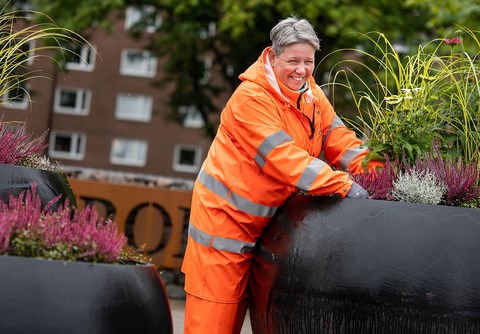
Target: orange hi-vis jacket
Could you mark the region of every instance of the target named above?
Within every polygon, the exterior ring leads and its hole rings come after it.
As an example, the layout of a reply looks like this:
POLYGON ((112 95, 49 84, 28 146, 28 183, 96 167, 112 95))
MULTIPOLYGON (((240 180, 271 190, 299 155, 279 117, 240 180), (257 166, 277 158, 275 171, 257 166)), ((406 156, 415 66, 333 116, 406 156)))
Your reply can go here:
POLYGON ((310 77, 307 90, 302 93, 290 90, 277 80, 268 59, 268 47, 255 63, 240 76, 242 82, 233 94, 222 112, 220 125, 194 186, 191 208, 187 248, 182 267, 185 277, 185 290, 192 295, 215 302, 235 303, 246 297, 252 253, 256 243, 271 218, 288 197, 300 191, 321 195, 337 194, 343 197, 347 194, 353 182, 344 170, 357 173, 362 171, 362 161, 368 152, 353 132, 348 130, 336 114, 320 87, 310 77))

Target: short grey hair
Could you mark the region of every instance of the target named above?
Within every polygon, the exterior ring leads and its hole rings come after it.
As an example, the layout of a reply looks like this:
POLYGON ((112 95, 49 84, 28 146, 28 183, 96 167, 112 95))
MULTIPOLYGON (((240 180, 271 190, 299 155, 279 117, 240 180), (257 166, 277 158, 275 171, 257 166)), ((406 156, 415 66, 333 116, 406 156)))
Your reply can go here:
POLYGON ((312 25, 305 19, 299 19, 294 16, 282 20, 276 25, 272 29, 270 33, 270 38, 272 42, 272 49, 278 56, 283 52, 286 46, 295 43, 307 43, 313 46, 317 51, 320 50, 320 41, 312 25))

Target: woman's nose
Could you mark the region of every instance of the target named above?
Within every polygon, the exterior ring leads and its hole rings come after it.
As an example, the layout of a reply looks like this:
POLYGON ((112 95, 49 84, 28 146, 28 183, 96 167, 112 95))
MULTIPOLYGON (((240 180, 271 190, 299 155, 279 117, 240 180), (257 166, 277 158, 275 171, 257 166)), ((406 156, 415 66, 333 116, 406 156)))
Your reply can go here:
POLYGON ((305 65, 303 64, 299 64, 296 68, 295 72, 296 71, 298 73, 303 74, 307 72, 307 69, 305 65))

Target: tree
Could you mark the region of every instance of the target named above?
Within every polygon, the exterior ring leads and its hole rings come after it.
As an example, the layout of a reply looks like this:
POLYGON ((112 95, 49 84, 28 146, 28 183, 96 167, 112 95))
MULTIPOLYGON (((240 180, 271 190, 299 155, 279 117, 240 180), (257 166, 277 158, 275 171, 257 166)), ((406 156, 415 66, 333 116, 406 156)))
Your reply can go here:
MULTIPOLYGON (((88 39, 88 29, 94 24, 106 30, 111 28, 111 16, 114 11, 131 5, 138 6, 149 5, 162 15, 162 23, 157 34, 152 35, 151 46, 153 51, 167 59, 165 66, 166 80, 174 84, 174 89, 169 102, 172 111, 170 117, 180 121, 179 105, 194 105, 205 120, 205 129, 207 134, 212 137, 216 130, 215 118, 209 117, 214 113, 218 113, 222 107, 218 102, 218 96, 230 94, 239 83, 238 77, 259 55, 262 49, 270 44, 269 31, 280 19, 294 14, 308 19, 315 26, 322 41, 322 56, 334 49, 357 46, 361 41, 354 32, 383 31, 390 39, 407 43, 418 40, 421 34, 431 34, 433 27, 425 24, 430 14, 429 8, 423 5, 423 0, 410 0, 409 4, 400 1, 380 0, 367 0, 360 2, 353 0, 328 0, 318 1, 286 0, 282 1, 264 0, 167 0, 160 1, 149 0, 30 0, 38 10, 50 16, 60 25, 78 32, 83 32, 88 39), (211 80, 206 80, 205 75, 208 65, 204 60, 206 56, 212 57, 211 80)), ((331 63, 326 62, 317 71, 317 75, 322 75, 328 70, 331 63)), ((132 34, 139 35, 139 30, 133 29, 132 34)))
POLYGON ((440 36, 445 36, 453 34, 460 27, 464 26, 473 29, 477 26, 480 19, 480 2, 477 0, 426 0, 407 0, 406 5, 412 8, 418 8, 429 12, 430 14, 427 18, 426 27, 430 28, 440 36))

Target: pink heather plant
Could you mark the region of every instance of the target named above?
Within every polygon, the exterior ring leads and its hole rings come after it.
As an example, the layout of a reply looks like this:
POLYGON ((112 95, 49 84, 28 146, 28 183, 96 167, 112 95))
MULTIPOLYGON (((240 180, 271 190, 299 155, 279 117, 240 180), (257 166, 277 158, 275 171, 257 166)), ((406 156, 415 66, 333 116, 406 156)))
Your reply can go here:
POLYGON ((47 145, 45 139, 47 135, 47 131, 41 135, 37 137, 34 137, 30 134, 26 133, 26 129, 24 125, 15 125, 7 124, 0 120, 0 164, 18 164, 21 160, 25 160, 37 156, 41 156, 47 145))
POLYGON ((50 208, 56 203, 60 197, 53 199, 42 211, 40 197, 36 192, 35 184, 31 190, 24 192, 18 197, 10 197, 9 203, 0 202, 0 253, 12 255, 38 257, 60 260, 102 262, 112 263, 119 261, 123 246, 126 244, 127 238, 122 234, 118 233, 116 225, 110 220, 102 221, 94 207, 89 206, 80 211, 70 207, 67 201, 55 211, 50 208))

